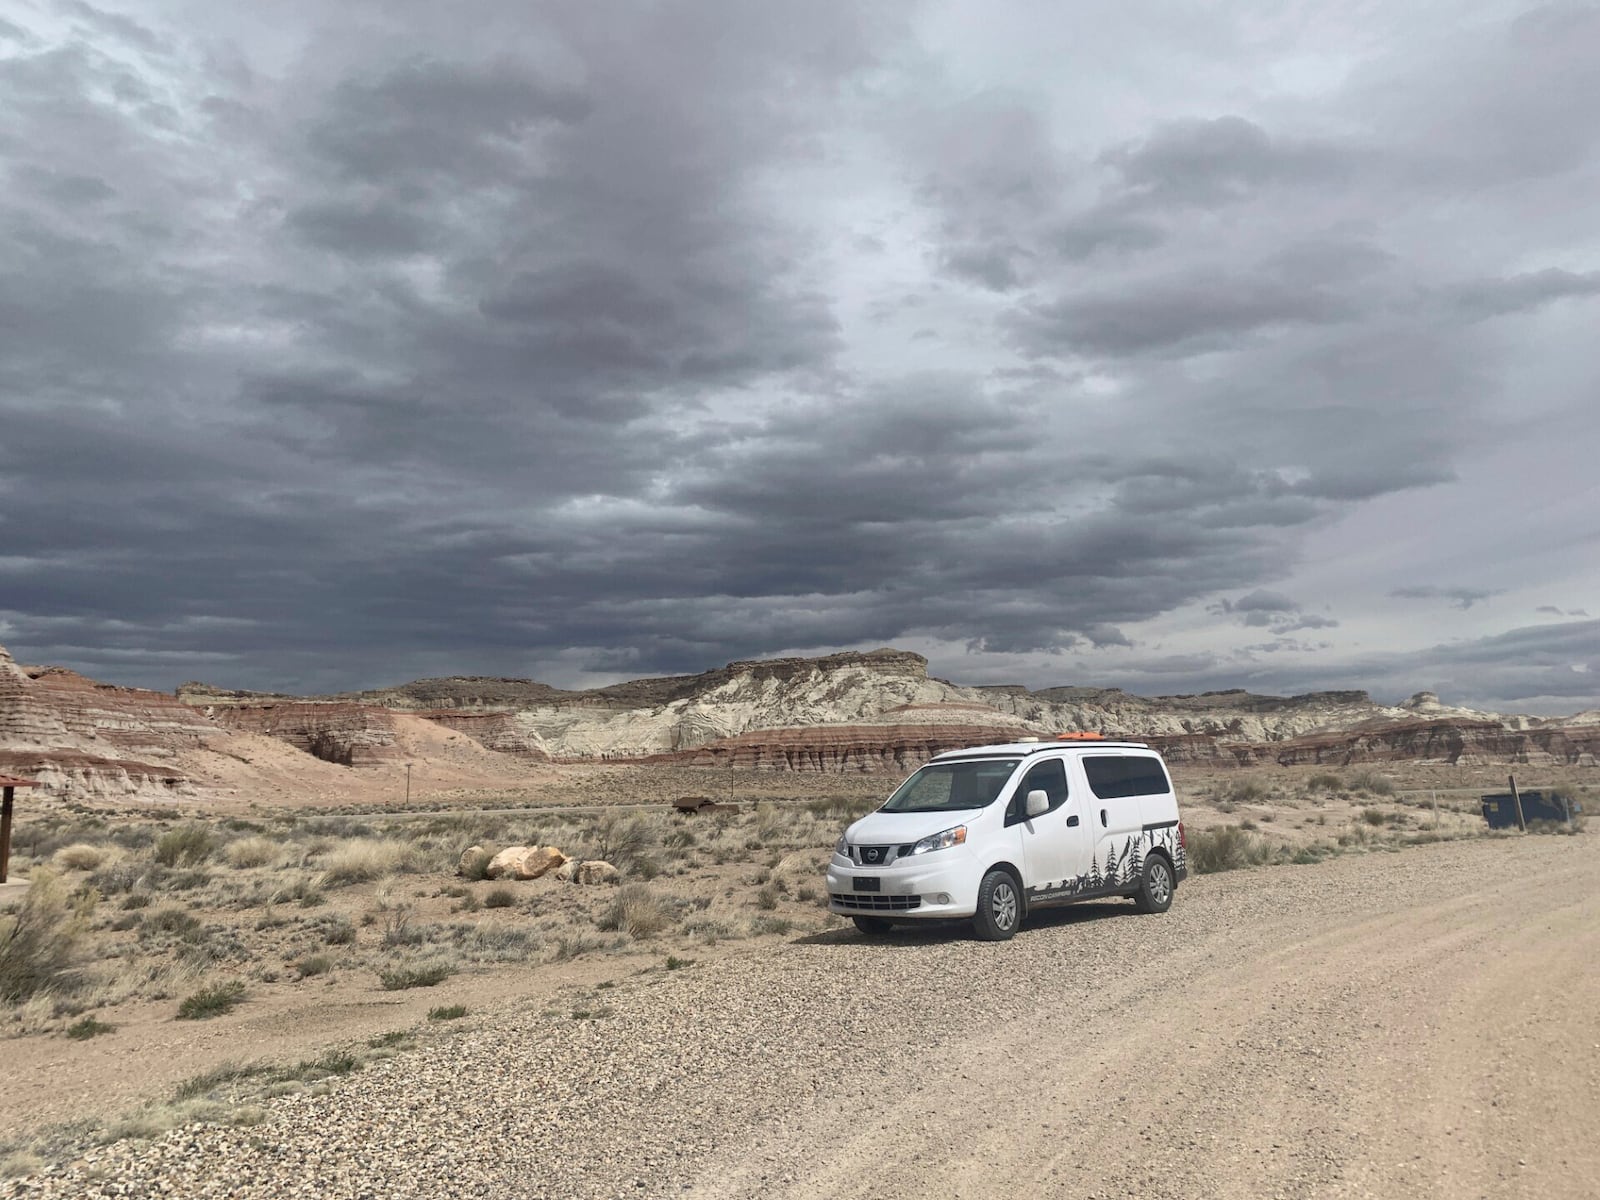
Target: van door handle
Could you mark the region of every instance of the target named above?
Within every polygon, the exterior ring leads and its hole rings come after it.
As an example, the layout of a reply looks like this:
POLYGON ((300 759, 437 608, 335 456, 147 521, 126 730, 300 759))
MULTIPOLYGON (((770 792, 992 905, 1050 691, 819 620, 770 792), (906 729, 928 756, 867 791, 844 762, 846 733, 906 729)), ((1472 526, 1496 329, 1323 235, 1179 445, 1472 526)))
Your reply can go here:
POLYGON ((1079 825, 1079 817, 1075 814, 1071 814, 1067 819, 1065 824, 1069 827, 1075 827, 1079 825))
POLYGON ((1100 817, 1103 828, 1108 825, 1107 810, 1103 808, 1100 811, 1100 817))

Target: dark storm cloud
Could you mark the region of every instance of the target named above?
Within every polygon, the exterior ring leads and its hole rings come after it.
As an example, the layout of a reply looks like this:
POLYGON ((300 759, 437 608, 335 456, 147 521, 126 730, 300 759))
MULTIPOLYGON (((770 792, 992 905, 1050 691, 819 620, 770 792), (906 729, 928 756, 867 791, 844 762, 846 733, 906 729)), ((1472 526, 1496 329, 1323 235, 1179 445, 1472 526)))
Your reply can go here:
MULTIPOLYGON (((1072 71, 987 73, 925 46, 916 7, 854 3, 421 4, 207 6, 169 23, 73 1, 0 35, 0 640, 18 653, 165 687, 194 674, 233 684, 331 689, 450 672, 697 670, 737 656, 913 640, 1073 670, 1067 655, 1122 655, 1136 679, 1208 678, 1250 659, 1164 652, 1151 628, 1184 606, 1218 605, 1228 637, 1275 635, 1251 651, 1310 670, 1326 647, 1290 635, 1339 627, 1287 580, 1318 534, 1371 502, 1455 480, 1519 369, 1517 329, 1581 316, 1597 293, 1593 263, 1562 252, 1590 235, 1581 203, 1597 140, 1570 117, 1599 94, 1583 59, 1598 26, 1576 11, 1488 26, 1447 46, 1395 46, 1317 104, 1202 100, 1156 87, 1131 126, 1070 122, 1072 71)), ((1551 411, 1563 411, 1562 379, 1539 379, 1551 411)))

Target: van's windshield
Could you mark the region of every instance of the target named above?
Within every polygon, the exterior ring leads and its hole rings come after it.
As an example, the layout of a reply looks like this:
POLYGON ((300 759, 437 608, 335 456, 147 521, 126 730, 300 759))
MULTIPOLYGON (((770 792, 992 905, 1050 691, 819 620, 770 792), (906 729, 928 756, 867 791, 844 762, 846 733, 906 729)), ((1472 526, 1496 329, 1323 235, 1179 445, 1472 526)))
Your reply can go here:
POLYGON ((934 812, 967 810, 985 807, 994 801, 1021 760, 1017 758, 932 763, 924 766, 903 783, 882 807, 883 812, 934 812))

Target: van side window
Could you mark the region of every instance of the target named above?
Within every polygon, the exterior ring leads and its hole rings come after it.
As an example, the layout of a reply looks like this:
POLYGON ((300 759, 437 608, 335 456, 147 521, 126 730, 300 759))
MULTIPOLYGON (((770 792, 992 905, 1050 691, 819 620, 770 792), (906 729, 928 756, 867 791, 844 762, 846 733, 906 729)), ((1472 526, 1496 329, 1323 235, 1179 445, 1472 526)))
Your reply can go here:
POLYGON ((1007 813, 1006 824, 1011 825, 1026 820, 1026 796, 1030 790, 1044 790, 1049 798, 1049 811, 1055 811, 1065 803, 1067 796, 1067 781, 1063 761, 1056 759, 1038 763, 1031 767, 1013 795, 1007 813))
POLYGON ((1160 760, 1154 757, 1127 755, 1096 755, 1084 757, 1083 764, 1089 784, 1097 798, 1104 799, 1163 794, 1171 791, 1171 785, 1160 760))

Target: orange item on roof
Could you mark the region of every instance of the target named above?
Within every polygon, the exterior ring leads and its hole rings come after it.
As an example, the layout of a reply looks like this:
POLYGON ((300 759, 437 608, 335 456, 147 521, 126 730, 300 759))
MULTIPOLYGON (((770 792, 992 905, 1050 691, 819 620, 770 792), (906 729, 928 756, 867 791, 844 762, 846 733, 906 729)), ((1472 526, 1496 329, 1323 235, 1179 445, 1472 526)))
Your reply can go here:
POLYGON ((1104 735, 1097 732, 1065 732, 1057 735, 1057 740, 1105 740, 1104 735))

